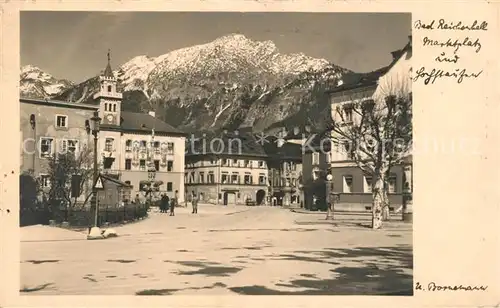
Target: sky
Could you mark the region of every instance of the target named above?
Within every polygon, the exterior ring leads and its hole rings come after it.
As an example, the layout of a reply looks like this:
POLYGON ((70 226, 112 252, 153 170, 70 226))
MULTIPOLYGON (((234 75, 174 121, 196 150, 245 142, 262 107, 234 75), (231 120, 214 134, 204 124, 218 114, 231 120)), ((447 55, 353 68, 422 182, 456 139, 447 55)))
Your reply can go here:
POLYGON ((342 67, 358 72, 367 72, 388 65, 392 59, 390 52, 404 47, 411 32, 411 15, 407 13, 303 13, 275 12, 265 13, 215 12, 67 12, 59 11, 29 12, 23 11, 21 15, 21 65, 34 65, 57 78, 80 82, 96 75, 105 68, 107 57, 107 50, 111 48, 112 66, 116 67, 139 55, 158 56, 180 48, 207 43, 221 36, 233 33, 240 33, 253 40, 273 40, 281 53, 303 53, 311 57, 322 58, 342 67))

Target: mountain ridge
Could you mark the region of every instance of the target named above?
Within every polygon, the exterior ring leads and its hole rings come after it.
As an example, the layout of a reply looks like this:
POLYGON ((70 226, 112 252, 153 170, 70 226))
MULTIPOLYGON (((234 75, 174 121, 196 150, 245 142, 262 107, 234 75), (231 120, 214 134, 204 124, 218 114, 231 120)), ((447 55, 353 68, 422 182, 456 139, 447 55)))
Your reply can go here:
MULTIPOLYGON (((118 86, 124 95, 122 108, 127 111, 146 112, 153 109, 162 120, 187 131, 229 129, 252 126, 257 131, 262 131, 276 123, 302 112, 325 109, 312 106, 318 101, 319 90, 334 86, 348 70, 331 63, 324 59, 316 59, 300 53, 294 54, 281 54, 273 41, 253 41, 240 34, 230 34, 218 38, 209 43, 178 49, 156 57, 142 55, 134 57, 113 71, 118 80, 118 86)), ((63 87, 52 98, 74 102, 89 103, 93 100, 92 96, 99 88, 98 75, 78 84, 70 84, 63 87)))

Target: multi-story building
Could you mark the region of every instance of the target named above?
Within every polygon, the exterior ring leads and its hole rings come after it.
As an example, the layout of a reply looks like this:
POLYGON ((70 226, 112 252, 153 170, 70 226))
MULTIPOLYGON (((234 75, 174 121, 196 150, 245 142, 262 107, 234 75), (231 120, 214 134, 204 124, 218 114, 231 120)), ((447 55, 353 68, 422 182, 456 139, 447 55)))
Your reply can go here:
MULTIPOLYGON (((363 173, 346 150, 337 145, 333 146, 323 137, 317 135, 311 137, 303 157, 304 179, 306 186, 306 208, 325 207, 326 194, 325 177, 327 172, 333 175, 333 191, 340 194, 340 198, 335 205, 336 210, 359 211, 370 210, 372 202, 371 183, 371 178, 363 173)), ((411 92, 411 60, 412 50, 411 41, 402 49, 392 53, 393 59, 391 64, 374 72, 363 74, 354 74, 347 77, 343 84, 330 91, 330 95, 332 119, 337 123, 343 120, 347 124, 356 116, 352 109, 354 99, 363 101, 368 100, 379 100, 384 96, 385 92, 396 87, 409 87, 403 90, 411 92), (342 111, 342 117, 338 114, 342 111), (396 82, 401 84, 395 85, 396 82)), ((403 192, 411 181, 405 174, 401 165, 396 165, 390 171, 390 175, 388 179, 389 198, 392 210, 401 207, 403 200, 403 192)), ((338 140, 335 135, 332 140, 338 140)))
POLYGON ((247 132, 234 133, 222 132, 222 133, 209 136, 205 135, 192 138, 188 145, 188 151, 186 155, 185 183, 187 200, 190 200, 192 193, 196 193, 203 202, 225 205, 232 204, 245 204, 250 201, 260 204, 266 203, 268 188, 268 181, 267 156, 262 147, 251 133, 247 132))
POLYGON ((99 114, 102 120, 99 136, 98 152, 105 172, 114 175, 124 182, 133 186, 135 193, 139 191, 142 183, 148 181, 148 168, 154 168, 155 180, 163 182, 159 189, 172 197, 177 190, 180 196, 184 196, 184 184, 183 179, 184 173, 185 134, 155 116, 155 112, 143 113, 121 111, 122 94, 117 90, 117 80, 112 71, 108 56, 108 63, 100 80, 100 90, 94 96, 94 100, 99 107, 99 114))
POLYGON ((78 152, 81 145, 87 144, 93 149, 93 137, 90 131, 90 120, 97 110, 101 121, 98 144, 98 163, 102 172, 119 180, 133 187, 132 194, 139 193, 142 181, 148 181, 149 169, 154 168, 155 180, 163 182, 159 189, 172 197, 177 190, 182 201, 184 194, 184 172, 185 134, 156 117, 154 111, 148 114, 121 111, 122 94, 117 91, 117 80, 113 74, 108 58, 108 63, 103 74, 99 79, 100 89, 94 96, 94 104, 81 104, 49 100, 21 99, 21 131, 22 145, 29 149, 22 151, 21 166, 23 170, 34 169, 36 176, 42 179, 41 183, 49 185, 46 180, 47 158, 61 149, 78 152), (33 137, 36 141, 36 153, 32 153, 35 146, 23 140, 33 137))
POLYGON ((268 138, 270 142, 263 145, 268 156, 267 161, 269 177, 269 195, 271 198, 271 205, 290 207, 288 206, 297 206, 303 204, 302 183, 302 148, 300 144, 287 142, 283 139, 268 138))
POLYGON ((48 158, 57 152, 70 152, 77 153, 85 146, 91 143, 93 137, 87 128, 89 125, 89 120, 97 109, 97 106, 59 101, 40 99, 34 99, 20 98, 20 105, 21 160, 20 167, 21 172, 31 171, 35 177, 39 179, 42 191, 47 191, 50 186, 50 181, 48 171, 48 158))

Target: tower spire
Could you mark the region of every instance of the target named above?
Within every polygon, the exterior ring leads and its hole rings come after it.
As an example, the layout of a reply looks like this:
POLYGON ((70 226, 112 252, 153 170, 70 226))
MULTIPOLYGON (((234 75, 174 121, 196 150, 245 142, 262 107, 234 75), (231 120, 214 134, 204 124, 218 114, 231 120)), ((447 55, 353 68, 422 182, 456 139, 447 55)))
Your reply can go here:
POLYGON ((114 75, 111 68, 110 59, 111 61, 110 49, 108 49, 107 58, 107 65, 104 72, 104 77, 114 78, 114 75))

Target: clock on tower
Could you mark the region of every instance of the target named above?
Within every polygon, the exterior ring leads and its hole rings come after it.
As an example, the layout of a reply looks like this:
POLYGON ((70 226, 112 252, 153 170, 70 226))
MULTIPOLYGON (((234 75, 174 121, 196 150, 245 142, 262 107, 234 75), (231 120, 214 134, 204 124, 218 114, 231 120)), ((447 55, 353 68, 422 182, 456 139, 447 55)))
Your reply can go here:
POLYGON ((115 124, 115 116, 112 114, 107 114, 105 118, 107 124, 115 124))

